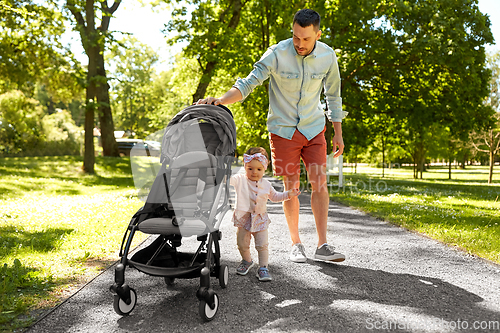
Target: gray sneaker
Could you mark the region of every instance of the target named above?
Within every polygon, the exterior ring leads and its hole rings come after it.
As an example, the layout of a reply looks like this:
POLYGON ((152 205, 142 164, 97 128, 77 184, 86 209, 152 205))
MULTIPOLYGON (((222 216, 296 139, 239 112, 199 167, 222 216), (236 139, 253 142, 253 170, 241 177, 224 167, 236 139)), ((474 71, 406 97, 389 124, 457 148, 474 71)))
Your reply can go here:
POLYGON ((315 251, 314 259, 320 260, 337 262, 341 262, 345 260, 345 255, 341 254, 342 253, 335 252, 335 248, 332 246, 325 244, 315 251))
POLYGON ((305 249, 302 243, 297 243, 293 245, 292 248, 290 255, 290 260, 294 262, 301 263, 303 263, 307 261, 307 258, 305 254, 305 249))
POLYGON ((236 270, 236 273, 240 275, 246 275, 249 271, 254 265, 254 262, 247 262, 249 261, 242 260, 238 266, 236 270))
POLYGON ((259 281, 271 281, 272 279, 271 274, 270 276, 269 270, 265 267, 260 267, 258 270, 257 275, 257 279, 258 277, 259 281))

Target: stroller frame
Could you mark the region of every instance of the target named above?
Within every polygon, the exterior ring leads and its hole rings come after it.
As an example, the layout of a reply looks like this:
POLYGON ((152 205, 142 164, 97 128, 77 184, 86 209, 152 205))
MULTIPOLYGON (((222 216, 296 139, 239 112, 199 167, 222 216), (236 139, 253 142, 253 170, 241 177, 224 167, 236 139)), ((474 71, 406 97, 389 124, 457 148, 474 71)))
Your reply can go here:
MULTIPOLYGON (((174 182, 171 176, 174 171, 171 163, 167 168, 168 159, 163 161, 162 167, 155 180, 154 187, 157 182, 165 184, 167 203, 147 203, 134 214, 123 237, 119 253, 120 261, 115 267, 114 283, 109 289, 114 295, 113 308, 120 315, 129 315, 133 310, 137 302, 137 292, 125 282, 125 271, 127 267, 134 268, 148 275, 164 277, 165 283, 169 286, 173 285, 175 279, 187 279, 200 277, 200 285, 196 293, 199 303, 199 314, 204 321, 211 321, 215 316, 219 306, 219 298, 210 283, 210 276, 218 279, 221 288, 227 288, 229 273, 228 265, 221 264, 220 240, 223 234, 218 230, 224 216, 230 208, 229 203, 229 181, 231 174, 231 164, 234 158, 232 153, 222 156, 214 156, 206 152, 188 152, 183 155, 195 156, 207 155, 212 164, 216 164, 213 187, 213 198, 208 197, 210 209, 202 209, 201 201, 191 217, 177 216, 171 198, 173 194, 177 189, 182 178, 187 178, 186 174, 188 167, 180 169, 174 182), (186 236, 196 236, 200 244, 195 253, 184 253, 177 250, 181 245, 182 238, 186 235, 179 232, 183 225, 189 226, 192 221, 197 223, 198 230, 186 236), (141 231, 151 234, 159 234, 155 241, 129 258, 133 238, 137 231, 141 231), (161 225, 165 232, 154 232, 141 230, 141 223, 151 229, 159 227, 157 221, 163 222, 168 221, 168 226, 161 225), (223 194, 223 203, 219 205, 223 194)), ((206 169, 196 177, 207 177, 206 169)))

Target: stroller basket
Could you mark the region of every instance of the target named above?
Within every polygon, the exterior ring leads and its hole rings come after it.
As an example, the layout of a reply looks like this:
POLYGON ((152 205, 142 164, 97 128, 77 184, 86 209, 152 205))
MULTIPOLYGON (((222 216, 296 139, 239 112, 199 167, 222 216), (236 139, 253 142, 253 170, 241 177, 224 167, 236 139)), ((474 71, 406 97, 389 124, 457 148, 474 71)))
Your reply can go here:
POLYGON ((151 245, 137 252, 128 262, 129 266, 133 267, 149 275, 156 276, 160 276, 174 278, 190 278, 199 277, 201 269, 203 268, 206 260, 206 253, 186 253, 178 252, 174 249, 163 245, 162 237, 158 237, 151 245))
POLYGON ((200 278, 200 286, 196 294, 200 302, 199 313, 203 320, 208 321, 213 319, 218 310, 219 298, 210 285, 210 277, 217 277, 222 288, 227 287, 228 267, 220 262, 220 241, 222 237, 219 227, 225 214, 229 209, 229 179, 231 175, 231 166, 236 146, 236 131, 231 112, 226 107, 209 105, 199 105, 186 108, 175 116, 168 125, 163 136, 161 159, 161 165, 152 183, 144 206, 133 216, 124 236, 120 252, 121 259, 115 270, 115 282, 110 288, 114 295, 114 310, 121 315, 128 315, 135 307, 137 296, 136 291, 125 283, 125 267, 134 268, 148 275, 164 277, 167 284, 172 285, 175 279, 200 278), (136 232, 140 232, 158 236, 151 244, 128 258, 133 237, 136 232), (200 244, 195 253, 178 252, 182 239, 195 235, 200 244))

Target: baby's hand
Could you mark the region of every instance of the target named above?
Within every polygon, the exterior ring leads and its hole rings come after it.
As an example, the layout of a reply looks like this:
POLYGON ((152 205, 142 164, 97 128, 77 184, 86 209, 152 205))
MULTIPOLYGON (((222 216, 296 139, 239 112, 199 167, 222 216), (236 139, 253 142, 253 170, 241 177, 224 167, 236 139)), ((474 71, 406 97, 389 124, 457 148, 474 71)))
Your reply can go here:
POLYGON ((294 197, 299 195, 300 193, 299 189, 295 188, 290 190, 289 189, 288 194, 289 198, 294 197))

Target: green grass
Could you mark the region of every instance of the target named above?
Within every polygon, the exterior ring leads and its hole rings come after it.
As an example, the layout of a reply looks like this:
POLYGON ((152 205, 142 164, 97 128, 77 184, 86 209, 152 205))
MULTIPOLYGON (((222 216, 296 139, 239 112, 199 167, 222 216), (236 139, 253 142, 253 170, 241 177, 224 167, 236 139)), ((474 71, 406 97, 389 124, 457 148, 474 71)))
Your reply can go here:
POLYGON ((349 168, 344 168, 346 184, 343 191, 331 190, 332 199, 357 208, 397 225, 413 230, 450 245, 455 246, 470 253, 500 264, 500 176, 494 173, 493 184, 487 184, 488 172, 486 167, 469 166, 464 170, 452 170, 452 180, 448 180, 448 170, 435 167, 424 173, 423 179, 413 179, 412 170, 404 168, 385 170, 385 178, 381 177, 382 169, 362 167, 354 175, 349 168))
MULTIPOLYGON (((87 281, 118 259, 118 251, 124 233, 131 217, 143 203, 137 199, 128 158, 96 158, 96 175, 86 175, 81 172, 82 159, 78 157, 33 157, 29 158, 0 158, 0 331, 10 331, 29 326, 45 308, 54 306, 82 283, 87 281)), ((135 237, 135 244, 141 241, 142 237, 135 237)))

